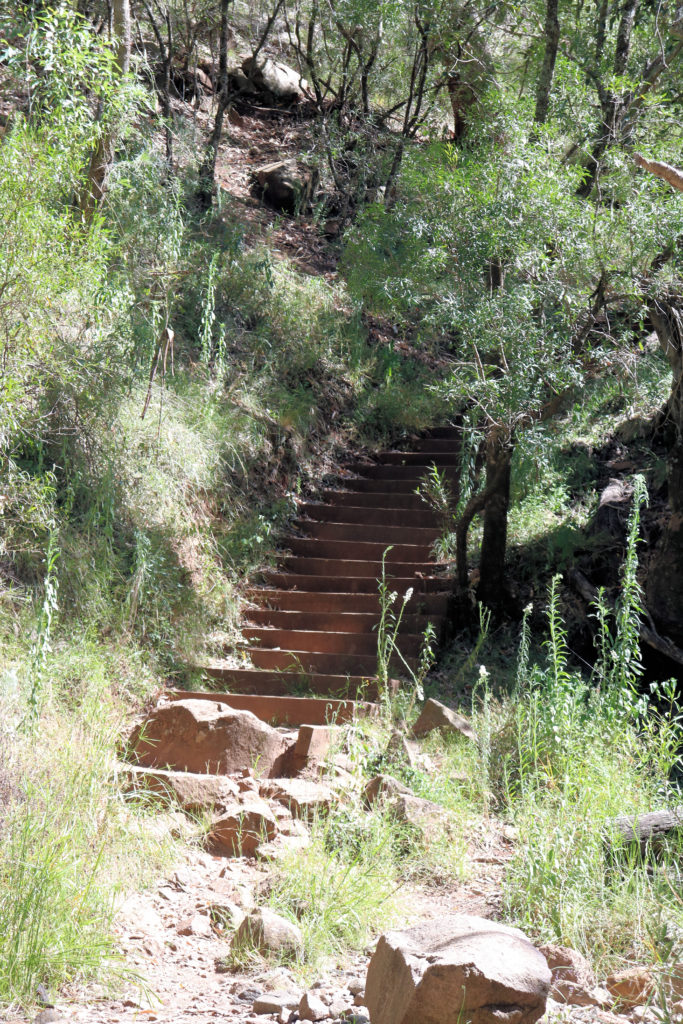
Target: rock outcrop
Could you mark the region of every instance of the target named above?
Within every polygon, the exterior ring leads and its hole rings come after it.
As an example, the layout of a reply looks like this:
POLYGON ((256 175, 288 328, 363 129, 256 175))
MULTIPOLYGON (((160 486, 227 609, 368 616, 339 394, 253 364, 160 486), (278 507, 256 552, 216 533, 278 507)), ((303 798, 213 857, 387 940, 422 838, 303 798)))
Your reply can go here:
POLYGON ((253 173, 254 185, 265 203, 277 210, 293 215, 298 214, 306 209, 309 205, 317 184, 317 177, 314 171, 292 160, 286 160, 268 164, 255 169, 253 173))
POLYGON ((444 734, 459 733, 471 739, 475 739, 474 731, 468 720, 438 701, 431 698, 426 701, 413 728, 413 736, 422 737, 437 729, 444 734))
POLYGON ((368 969, 365 996, 372 1024, 455 1024, 461 1021, 471 1024, 533 1024, 544 1014, 551 981, 551 973, 544 958, 521 931, 479 917, 456 915, 422 923, 412 929, 387 933, 381 937, 368 969))
POLYGON ((403 795, 412 795, 410 789, 392 775, 385 774, 381 774, 374 777, 365 787, 363 792, 365 805, 371 806, 379 799, 388 799, 403 795))
POLYGON ((129 790, 134 792, 154 795, 157 799, 166 804, 179 806, 182 810, 194 814, 208 812, 228 806, 238 794, 238 788, 233 780, 223 776, 145 768, 138 766, 127 766, 124 772, 129 790))
POLYGON ((133 730, 128 745, 134 759, 145 767, 169 767, 186 772, 199 773, 229 774, 256 763, 262 776, 275 777, 282 774, 292 742, 248 711, 236 711, 226 703, 194 699, 159 704, 144 721, 133 730))
POLYGON ((312 97, 308 83, 297 71, 282 62, 266 57, 255 58, 249 57, 242 62, 242 69, 247 77, 267 101, 289 105, 301 102, 312 97))

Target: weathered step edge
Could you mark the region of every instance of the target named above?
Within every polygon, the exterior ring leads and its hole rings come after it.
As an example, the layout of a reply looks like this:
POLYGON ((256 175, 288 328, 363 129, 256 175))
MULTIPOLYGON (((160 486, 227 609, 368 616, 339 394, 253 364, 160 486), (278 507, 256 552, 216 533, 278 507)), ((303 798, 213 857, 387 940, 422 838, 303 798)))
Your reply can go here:
POLYGON ((327 697, 300 697, 288 695, 279 696, 259 694, 216 693, 207 691, 188 692, 168 689, 164 694, 170 701, 191 700, 205 700, 226 704, 235 710, 252 712, 259 719, 273 725, 297 727, 303 725, 324 725, 348 722, 359 716, 367 717, 379 714, 379 705, 371 702, 327 697))

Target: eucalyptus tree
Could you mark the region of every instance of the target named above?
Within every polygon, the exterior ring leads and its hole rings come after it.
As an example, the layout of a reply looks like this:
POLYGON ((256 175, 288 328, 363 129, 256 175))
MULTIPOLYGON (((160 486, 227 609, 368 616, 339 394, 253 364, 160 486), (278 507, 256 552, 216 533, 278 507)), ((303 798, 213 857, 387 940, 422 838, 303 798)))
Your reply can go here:
MULTIPOLYGON (((113 161, 116 142, 119 134, 115 118, 108 116, 110 112, 105 110, 102 122, 102 128, 90 159, 86 182, 80 197, 80 209, 85 220, 90 221, 106 190, 109 170, 113 161)), ((116 67, 121 78, 128 74, 130 67, 132 35, 131 13, 129 0, 112 0, 112 27, 116 58, 116 67)))
MULTIPOLYGON (((350 285, 368 307, 392 316, 415 343, 439 344, 451 353, 452 370, 432 386, 465 416, 465 444, 477 450, 485 471, 480 481, 476 473, 460 495, 456 533, 457 580, 461 589, 467 586, 467 531, 475 514, 484 517, 478 597, 493 605, 504 599, 504 572, 511 471, 515 449, 522 434, 541 425, 577 398, 587 373, 609 360, 609 350, 630 341, 643 304, 642 279, 660 248, 657 224, 669 209, 658 186, 637 176, 629 164, 612 181, 614 203, 596 206, 575 195, 582 169, 549 159, 546 142, 528 142, 528 126, 511 103, 504 114, 497 95, 471 132, 465 147, 440 144, 408 154, 401 180, 401 198, 391 210, 372 207, 362 217, 350 243, 346 266, 350 285), (596 315, 609 304, 631 311, 606 338, 594 330, 596 315)), ((683 225, 669 217, 664 239, 672 240, 683 225)))

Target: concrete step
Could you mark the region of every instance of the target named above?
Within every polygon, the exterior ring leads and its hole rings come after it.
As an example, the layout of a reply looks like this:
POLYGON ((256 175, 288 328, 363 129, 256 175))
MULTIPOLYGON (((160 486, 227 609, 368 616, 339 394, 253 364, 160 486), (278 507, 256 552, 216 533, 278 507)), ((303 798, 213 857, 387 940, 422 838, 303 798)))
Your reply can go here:
POLYGON ((385 552, 387 564, 398 562, 413 563, 429 562, 431 555, 431 544, 407 544, 395 545, 387 552, 390 542, 366 542, 360 537, 356 540, 331 540, 312 538, 288 537, 281 542, 295 555, 306 558, 354 561, 370 560, 380 562, 385 552))
MULTIPOLYGON (((376 628, 380 618, 378 610, 373 613, 353 612, 329 612, 292 610, 263 608, 247 610, 246 617, 251 624, 278 629, 309 630, 338 633, 372 634, 376 635, 376 628)), ((436 629, 439 624, 439 616, 423 616, 405 613, 401 619, 400 628, 402 633, 422 634, 430 620, 436 629)))
MULTIPOLYGON (((310 652, 306 651, 262 649, 255 647, 244 650, 250 657, 255 667, 271 670, 294 671, 301 673, 331 674, 374 677, 377 669, 377 655, 356 655, 345 653, 310 652)), ((399 677, 405 677, 406 673, 400 658, 394 657, 391 662, 393 674, 399 677)), ((413 670, 417 669, 418 659, 414 657, 406 657, 406 661, 413 670)))
MULTIPOLYGON (((348 467, 350 471, 360 476, 371 480, 384 481, 393 483, 397 481, 414 481, 414 487, 428 474, 431 467, 431 463, 421 463, 417 465, 386 465, 370 463, 356 463, 348 467)), ((456 475, 455 465, 438 467, 447 480, 451 481, 456 475)))
POLYGON ((423 450, 415 452, 387 451, 378 454, 377 459, 380 464, 399 466, 418 466, 426 470, 432 465, 436 465, 439 469, 459 467, 459 456, 457 452, 435 451, 423 450))
POLYGON ((415 529, 422 529, 436 536, 440 533, 440 524, 437 516, 424 505, 425 512, 406 509, 369 508, 341 505, 306 502, 299 506, 299 514, 308 518, 302 521, 311 521, 341 524, 357 524, 369 527, 415 529))
MULTIPOLYGON (((394 511, 408 510, 418 512, 424 512, 426 506, 423 500, 414 493, 414 486, 403 492, 376 489, 364 491, 353 486, 361 481, 349 481, 349 490, 325 490, 324 497, 336 507, 344 507, 348 506, 356 508, 387 509, 394 511)), ((375 484, 378 482, 364 481, 365 484, 375 484)))
MULTIPOLYGON (((288 571, 295 574, 328 577, 332 581, 337 577, 359 577, 377 580, 381 577, 382 568, 381 560, 360 560, 291 556, 283 559, 282 564, 288 571)), ((387 577, 405 578, 411 580, 418 573, 433 576, 440 567, 438 563, 393 561, 387 562, 386 573, 387 577)))
MULTIPOLYGON (((377 577, 369 576, 317 575, 309 573, 287 572, 280 570, 263 570, 261 574, 271 587, 285 590, 294 589, 298 591, 354 594, 359 593, 377 596, 377 577)), ((452 584, 448 579, 438 576, 430 576, 420 577, 391 575, 391 585, 402 595, 410 588, 416 594, 449 594, 452 584)), ((396 571, 396 566, 392 566, 392 570, 396 571)))
MULTIPOLYGON (((242 631, 243 636, 250 642, 257 642, 261 648, 336 654, 376 655, 378 641, 376 633, 365 634, 270 628, 257 626, 253 627, 246 626, 242 631)), ((397 645, 402 654, 414 656, 418 655, 422 644, 422 636, 413 634, 404 634, 397 645)))
POLYGON ((297 519, 294 524, 312 537, 320 540, 381 543, 385 546, 390 545, 418 545, 426 547, 428 551, 441 532, 436 528, 419 528, 407 526, 390 526, 386 523, 382 524, 323 522, 318 522, 305 519, 297 519))
MULTIPOLYGON (((375 594, 367 593, 331 593, 263 588, 252 588, 247 595, 250 600, 261 606, 277 610, 300 611, 308 611, 321 614, 337 613, 348 614, 371 614, 376 618, 379 612, 379 597, 375 594)), ((448 602, 448 594, 422 594, 414 593, 406 607, 406 612, 439 618, 447 614, 448 602)))
POLYGON ((232 692, 244 694, 258 694, 274 696, 283 696, 310 693, 341 698, 376 700, 378 696, 377 686, 374 680, 359 676, 296 672, 270 671, 256 668, 238 669, 216 666, 204 669, 206 674, 232 692))

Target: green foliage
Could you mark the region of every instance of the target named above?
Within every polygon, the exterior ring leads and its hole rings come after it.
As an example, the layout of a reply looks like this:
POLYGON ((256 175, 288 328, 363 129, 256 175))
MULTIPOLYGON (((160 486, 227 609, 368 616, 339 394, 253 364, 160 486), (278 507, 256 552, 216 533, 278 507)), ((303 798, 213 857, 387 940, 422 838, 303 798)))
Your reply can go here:
POLYGON ((528 625, 523 625, 518 664, 518 685, 510 701, 493 708, 489 697, 478 717, 488 723, 492 787, 519 829, 519 848, 506 879, 506 910, 539 937, 581 949, 603 965, 617 964, 620 957, 648 958, 652 955, 651 934, 662 913, 671 922, 680 920, 680 905, 666 874, 681 854, 675 838, 653 868, 637 849, 610 852, 609 820, 619 815, 643 813, 654 806, 673 805, 680 799, 676 786, 668 780, 679 759, 680 717, 676 712, 669 718, 664 708, 671 708, 672 686, 655 687, 663 696, 662 712, 649 705, 634 687, 638 677, 637 644, 638 593, 635 572, 639 514, 645 490, 637 483, 631 518, 621 597, 611 627, 604 604, 600 613, 602 656, 590 681, 570 668, 566 631, 559 611, 559 577, 550 587, 545 665, 530 662, 528 625))
POLYGON ((338 957, 348 951, 362 949, 376 929, 383 928, 396 912, 395 894, 399 886, 395 860, 396 830, 391 818, 380 813, 369 814, 359 807, 355 812, 341 809, 312 824, 310 847, 287 856, 281 863, 274 864, 268 902, 275 911, 297 918, 303 933, 305 970, 314 973, 329 956, 338 957))
POLYGON ((33 1004, 39 982, 53 992, 66 983, 102 976, 130 975, 117 952, 111 928, 116 897, 130 886, 144 884, 165 862, 173 846, 151 830, 145 806, 124 801, 116 785, 114 745, 122 724, 122 714, 110 691, 113 654, 81 638, 68 653, 43 651, 45 673, 59 682, 52 693, 43 693, 40 718, 34 714, 30 682, 33 664, 1 640, 4 667, 0 677, 2 705, 0 720, 0 1002, 33 1004), (19 726, 32 715, 32 729, 24 732, 19 726), (25 697, 20 682, 25 672, 28 677, 25 697))

